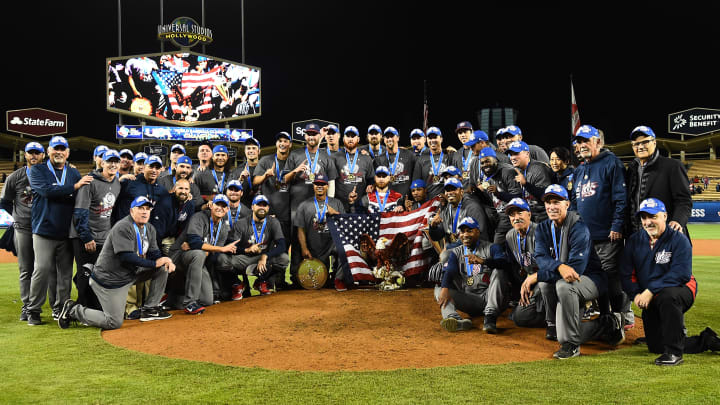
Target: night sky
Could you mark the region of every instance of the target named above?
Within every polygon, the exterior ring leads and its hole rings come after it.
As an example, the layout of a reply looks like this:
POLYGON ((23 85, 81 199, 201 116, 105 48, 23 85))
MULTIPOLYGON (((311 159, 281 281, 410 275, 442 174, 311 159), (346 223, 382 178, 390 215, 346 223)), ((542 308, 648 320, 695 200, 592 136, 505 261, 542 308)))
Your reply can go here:
MULTIPOLYGON (((667 136, 667 113, 694 107, 720 108, 715 98, 720 88, 720 76, 712 61, 718 50, 716 26, 720 5, 693 5, 691 1, 660 8, 648 2, 626 2, 619 8, 572 6, 512 8, 489 5, 485 2, 301 1, 247 0, 246 5, 246 63, 262 68, 262 117, 246 120, 264 146, 272 143, 274 133, 290 129, 291 121, 320 118, 360 127, 362 133, 369 124, 392 125, 401 130, 401 144, 409 145, 409 130, 422 126, 423 80, 427 80, 430 124, 442 128, 446 144, 458 144, 453 132, 456 123, 466 119, 478 126, 476 111, 484 107, 504 106, 520 110, 518 121, 527 141, 547 147, 568 144, 570 123, 570 74, 573 78, 581 121, 605 130, 608 143, 624 140, 634 126, 644 124, 653 127, 659 136, 667 136)), ((4 18, 5 47, 3 110, 33 107, 41 107, 69 114, 69 137, 82 135, 113 140, 117 115, 105 110, 105 58, 118 56, 116 0, 60 2, 16 2, 4 18)), ((123 7, 122 55, 160 52, 155 30, 160 21, 159 1, 124 0, 123 7)), ((207 46, 206 54, 241 62, 240 1, 206 0, 206 26, 213 30, 214 42, 207 46)), ((165 24, 182 15, 201 21, 201 1, 165 0, 165 24)), ((138 122, 133 118, 125 117, 126 125, 138 122)), ((175 48, 167 42, 166 52, 175 48)), ((202 52, 200 44, 191 50, 202 52)))

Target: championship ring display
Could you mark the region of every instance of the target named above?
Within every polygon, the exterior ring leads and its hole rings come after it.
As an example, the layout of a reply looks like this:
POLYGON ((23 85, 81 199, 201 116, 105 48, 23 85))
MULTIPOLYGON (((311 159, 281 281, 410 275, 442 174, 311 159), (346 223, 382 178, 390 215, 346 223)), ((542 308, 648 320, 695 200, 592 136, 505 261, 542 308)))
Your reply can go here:
POLYGON ((304 259, 301 263, 298 269, 298 279, 301 285, 304 289, 313 290, 322 288, 328 280, 328 271, 324 264, 319 259, 304 259))

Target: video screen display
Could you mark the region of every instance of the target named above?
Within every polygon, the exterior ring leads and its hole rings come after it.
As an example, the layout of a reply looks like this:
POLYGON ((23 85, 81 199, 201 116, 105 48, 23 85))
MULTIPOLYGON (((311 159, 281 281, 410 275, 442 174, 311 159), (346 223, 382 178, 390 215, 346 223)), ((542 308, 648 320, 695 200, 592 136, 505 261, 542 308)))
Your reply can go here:
POLYGON ((259 68, 190 52, 184 53, 140 55, 107 59, 107 110, 114 112, 137 117, 142 119, 159 121, 185 126, 202 125, 212 121, 218 122, 242 119, 259 116, 261 112, 260 73, 259 68))

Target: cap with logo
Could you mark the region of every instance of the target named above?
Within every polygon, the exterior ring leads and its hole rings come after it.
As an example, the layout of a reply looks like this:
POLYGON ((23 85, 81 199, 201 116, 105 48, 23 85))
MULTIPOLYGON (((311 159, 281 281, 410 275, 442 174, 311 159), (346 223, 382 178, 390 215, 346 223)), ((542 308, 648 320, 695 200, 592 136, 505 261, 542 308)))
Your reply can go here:
POLYGON ((336 125, 332 124, 331 124, 326 127, 327 131, 332 131, 334 133, 338 133, 339 131, 339 129, 336 125))
POLYGON ((223 194, 216 194, 212 200, 213 204, 222 203, 223 203, 227 206, 229 206, 229 200, 227 196, 223 194))
POLYGON ((590 139, 594 137, 598 137, 599 139, 599 131, 594 127, 590 125, 583 125, 577 129, 575 136, 575 139, 579 138, 590 139))
POLYGON ((93 154, 94 157, 101 156, 109 149, 106 145, 99 145, 95 147, 93 154))
POLYGON ((497 159, 497 155, 494 149, 491 148, 493 147, 484 147, 480 152, 479 156, 481 159, 485 157, 493 157, 497 159))
POLYGON ((151 155, 146 159, 145 164, 149 166, 156 164, 162 167, 163 165, 163 163, 159 156, 153 155, 151 155))
POLYGON ((383 133, 385 136, 389 134, 391 134, 394 136, 398 136, 398 132, 397 129, 391 126, 390 126, 386 128, 385 129, 383 133))
POLYGON ((508 148, 508 152, 518 153, 524 151, 528 151, 529 153, 529 147, 526 142, 520 141, 513 141, 508 148))
POLYGON ((410 133, 410 137, 412 138, 416 136, 421 137, 425 137, 425 136, 424 132, 420 129, 416 128, 417 129, 413 129, 410 133))
POLYGON ((474 218, 470 217, 464 217, 458 224, 458 225, 457 229, 461 229, 463 227, 474 229, 478 229, 480 228, 478 223, 474 218))
POLYGON ((255 205, 260 203, 263 202, 269 205, 269 201, 267 197, 264 195, 260 194, 255 197, 252 202, 252 205, 255 205))
POLYGON ((410 188, 411 190, 419 188, 424 188, 426 187, 426 183, 421 179, 415 179, 411 184, 410 188))
POLYGON ((456 167, 452 165, 446 167, 441 171, 440 176, 445 175, 447 174, 453 176, 458 176, 462 175, 462 172, 456 167))
POLYGON ((281 138, 286 138, 284 139, 292 140, 290 134, 284 131, 281 131, 275 135, 275 139, 277 140, 281 138))
POLYGON ((560 199, 568 200, 568 193, 566 188, 560 185, 556 184, 550 184, 545 190, 541 200, 545 201, 549 196, 556 196, 562 198, 560 199))
POLYGON ((350 135, 352 136, 359 136, 359 132, 357 128, 354 126, 347 126, 344 131, 344 135, 352 134, 350 135))
POLYGON ((49 147, 55 148, 55 147, 59 146, 63 146, 66 148, 70 147, 69 146, 68 142, 64 137, 60 136, 56 136, 52 137, 49 143, 49 147))
POLYGON ((118 160, 119 161, 120 160, 120 156, 118 152, 116 150, 112 149, 107 149, 102 156, 102 161, 107 161, 114 158, 118 160))
POLYGON ((171 153, 177 150, 179 150, 184 154, 186 154, 186 151, 183 145, 179 144, 174 144, 173 146, 172 144, 171 150, 170 148, 171 153))
POLYGON ((138 152, 140 153, 135 154, 134 159, 133 159, 135 163, 137 163, 141 161, 144 163, 144 162, 148 157, 148 155, 147 154, 143 152, 138 152))
POLYGON ((513 137, 517 135, 522 135, 520 128, 514 125, 513 125, 508 126, 503 128, 500 128, 496 133, 496 138, 500 138, 501 139, 507 137, 513 137))
POLYGON ((485 131, 479 130, 477 130, 473 132, 473 133, 478 140, 483 141, 489 141, 489 137, 487 133, 485 131))
POLYGON ((237 190, 242 191, 243 189, 242 182, 238 180, 233 180, 228 183, 227 188, 229 189, 232 187, 236 188, 237 190))
POLYGON ((224 145, 216 145, 213 149, 213 154, 219 153, 223 153, 227 154, 228 152, 228 150, 226 146, 224 145))
POLYGON ((147 197, 143 196, 138 196, 133 200, 131 204, 131 208, 135 208, 141 206, 148 205, 152 207, 153 205, 152 201, 150 201, 147 197))
POLYGON ((381 133, 382 133, 382 130, 380 126, 376 124, 373 124, 369 126, 367 132, 369 134, 374 132, 381 133))
POLYGON ((317 174, 314 179, 313 182, 313 184, 317 184, 326 185, 328 184, 328 178, 326 175, 322 174, 317 174))
POLYGON ((178 158, 177 162, 178 166, 180 164, 186 164, 192 166, 192 160, 189 156, 185 155, 186 156, 180 156, 182 157, 178 158))
POLYGON ((462 182, 458 179, 454 177, 451 177, 446 180, 445 180, 443 188, 446 189, 449 187, 460 188, 462 188, 462 182))
POLYGON ((505 207, 505 213, 508 214, 511 210, 515 208, 520 208, 518 209, 526 211, 530 212, 530 208, 529 205, 524 199, 520 198, 514 198, 509 201, 505 207))
POLYGON ((127 155, 131 161, 134 157, 134 156, 133 152, 129 149, 124 149, 120 150, 119 154, 121 157, 127 155))
POLYGON ((630 138, 632 140, 639 136, 648 136, 653 138, 657 138, 653 130, 649 127, 642 125, 633 129, 631 133, 630 138))
POLYGON ((469 121, 463 121, 459 123, 458 123, 455 131, 456 133, 461 131, 462 130, 468 130, 472 131, 473 130, 472 125, 469 121))
POLYGON ((308 123, 305 127, 305 133, 319 133, 320 130, 319 126, 315 123, 308 123))
POLYGON ((25 148, 25 152, 36 151, 40 151, 38 152, 44 153, 45 151, 44 147, 39 143, 37 142, 30 142, 26 144, 25 148))
POLYGON ((442 137, 442 134, 439 128, 435 127, 429 127, 427 131, 427 137, 430 137, 430 135, 436 135, 442 137))
POLYGON ((390 173, 389 169, 385 166, 378 166, 375 171, 376 176, 378 174, 384 173, 382 174, 390 175, 390 173))
POLYGON ((252 145, 254 145, 258 147, 259 148, 261 147, 260 143, 256 138, 252 137, 245 139, 245 146, 252 145))
POLYGON ((647 213, 651 215, 654 215, 658 213, 667 213, 666 208, 663 202, 658 199, 652 198, 648 198, 641 202, 636 214, 638 215, 643 212, 647 213))

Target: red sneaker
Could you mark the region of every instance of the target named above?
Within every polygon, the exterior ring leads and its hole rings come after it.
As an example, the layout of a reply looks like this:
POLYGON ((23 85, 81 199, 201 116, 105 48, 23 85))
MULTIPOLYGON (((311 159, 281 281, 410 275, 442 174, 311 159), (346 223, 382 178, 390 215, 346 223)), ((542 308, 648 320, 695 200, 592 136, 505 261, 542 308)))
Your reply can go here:
POLYGON ((237 284, 233 285, 232 290, 232 300, 234 301, 238 301, 243 299, 243 296, 244 284, 240 283, 241 284, 237 284))
POLYGON ((263 282, 259 284, 259 289, 258 289, 261 295, 268 295, 272 293, 267 282, 263 282))
POLYGON ((335 279, 334 282, 336 291, 340 292, 347 291, 347 287, 343 281, 338 279, 335 279))

